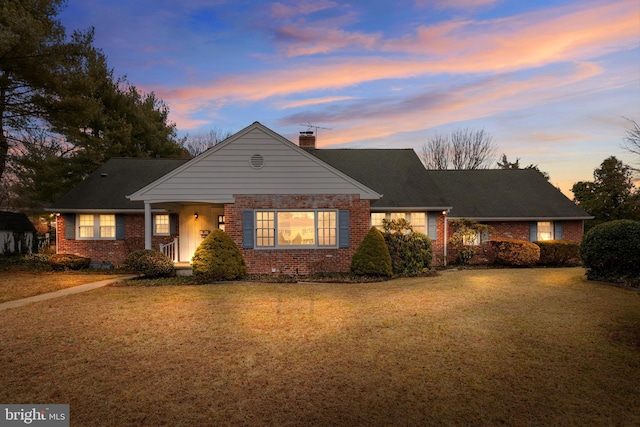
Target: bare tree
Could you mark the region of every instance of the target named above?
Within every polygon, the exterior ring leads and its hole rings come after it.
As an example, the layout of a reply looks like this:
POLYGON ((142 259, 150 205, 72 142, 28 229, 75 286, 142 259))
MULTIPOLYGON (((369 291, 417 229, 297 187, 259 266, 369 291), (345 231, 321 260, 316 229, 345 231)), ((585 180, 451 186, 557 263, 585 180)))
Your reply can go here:
POLYGON ((232 135, 233 133, 229 131, 223 131, 217 127, 211 129, 207 132, 196 134, 193 136, 186 135, 183 147, 194 157, 223 141, 232 135))
MULTIPOLYGON (((626 129, 625 135, 622 146, 624 149, 630 153, 640 156, 640 125, 636 121, 631 119, 625 118, 631 125, 631 128, 626 129)), ((636 172, 640 172, 640 168, 636 167, 632 167, 630 168, 636 172)), ((638 164, 640 167, 640 158, 638 164)))
POLYGON ((466 128, 455 130, 449 135, 437 135, 429 140, 422 146, 421 153, 421 158, 427 169, 449 169, 449 165, 453 169, 486 169, 491 167, 497 157, 497 148, 491 135, 483 129, 477 130, 471 130, 466 128))

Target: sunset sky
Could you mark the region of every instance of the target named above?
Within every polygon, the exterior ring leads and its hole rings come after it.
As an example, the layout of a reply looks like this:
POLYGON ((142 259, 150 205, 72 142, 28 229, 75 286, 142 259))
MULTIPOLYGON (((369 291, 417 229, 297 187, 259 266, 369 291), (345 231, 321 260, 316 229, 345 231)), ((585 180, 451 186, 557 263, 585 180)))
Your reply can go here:
POLYGON ((96 46, 102 48, 117 75, 127 75, 129 81, 143 91, 153 91, 168 104, 180 135, 202 133, 214 128, 235 133, 256 120, 295 142, 308 123, 319 127, 318 146, 329 148, 414 148, 417 152, 428 138, 460 128, 485 129, 511 161, 519 157, 522 165, 538 164, 566 194, 575 181, 592 180, 593 171, 607 157, 613 155, 630 164, 637 160, 620 147, 628 124, 624 117, 640 122, 640 2, 636 0, 557 1, 445 0, 269 1, 203 0, 70 0, 60 17, 68 31, 95 27, 96 46))

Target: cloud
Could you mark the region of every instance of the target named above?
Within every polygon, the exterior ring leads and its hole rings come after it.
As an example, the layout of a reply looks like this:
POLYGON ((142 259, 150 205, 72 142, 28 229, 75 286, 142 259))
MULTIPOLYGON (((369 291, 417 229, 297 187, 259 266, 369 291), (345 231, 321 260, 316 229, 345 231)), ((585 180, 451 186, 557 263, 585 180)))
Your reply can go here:
POLYGON ((338 102, 349 100, 353 100, 355 97, 347 96, 336 96, 334 97, 330 97, 314 98, 277 103, 279 109, 287 109, 303 107, 322 104, 338 102))
POLYGON ((350 32, 339 29, 309 26, 298 26, 292 25, 279 28, 273 31, 278 40, 282 42, 285 46, 284 50, 287 56, 297 56, 319 54, 326 54, 344 48, 363 48, 369 50, 374 49, 379 43, 380 36, 375 34, 368 34, 360 32, 350 32))
POLYGON ((305 1, 301 1, 290 4, 286 4, 281 2, 276 2, 271 5, 269 9, 271 19, 286 19, 310 14, 335 7, 337 3, 327 0, 309 0, 305 1))

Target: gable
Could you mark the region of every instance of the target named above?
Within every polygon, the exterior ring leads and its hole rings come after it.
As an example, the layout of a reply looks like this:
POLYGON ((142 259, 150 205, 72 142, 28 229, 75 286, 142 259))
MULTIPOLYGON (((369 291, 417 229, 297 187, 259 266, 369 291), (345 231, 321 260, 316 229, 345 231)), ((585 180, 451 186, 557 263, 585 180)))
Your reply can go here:
POLYGON ((36 232, 35 227, 24 213, 17 213, 4 211, 0 211, 0 231, 28 232, 36 232))
POLYGON ((129 196, 132 201, 144 201, 149 203, 180 202, 232 203, 235 195, 284 194, 358 194, 360 198, 374 200, 381 195, 354 179, 318 159, 296 145, 257 122, 248 127, 166 175, 129 196))

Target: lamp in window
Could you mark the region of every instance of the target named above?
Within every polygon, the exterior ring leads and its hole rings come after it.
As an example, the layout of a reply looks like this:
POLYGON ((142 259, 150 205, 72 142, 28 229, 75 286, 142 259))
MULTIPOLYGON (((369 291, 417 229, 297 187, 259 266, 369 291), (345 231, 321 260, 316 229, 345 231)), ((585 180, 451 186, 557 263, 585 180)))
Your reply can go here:
POLYGON ((198 214, 196 211, 193 216, 194 216, 194 220, 197 220, 198 218, 198 214))

